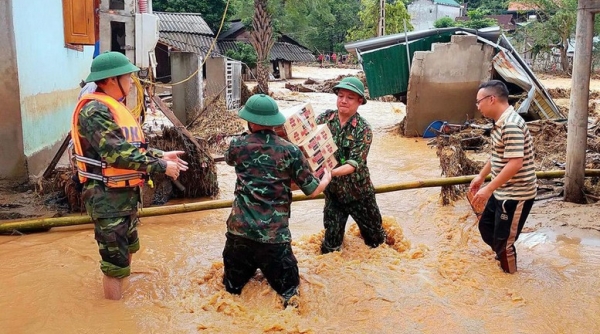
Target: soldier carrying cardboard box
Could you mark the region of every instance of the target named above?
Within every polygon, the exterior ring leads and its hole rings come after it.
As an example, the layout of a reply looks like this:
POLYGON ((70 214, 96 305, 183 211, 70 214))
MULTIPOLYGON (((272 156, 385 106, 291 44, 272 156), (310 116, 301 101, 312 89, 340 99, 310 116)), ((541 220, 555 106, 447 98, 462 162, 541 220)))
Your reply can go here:
POLYGON ((366 103, 363 84, 357 77, 346 77, 333 88, 333 92, 337 95, 337 110, 327 110, 316 118, 317 124, 327 124, 331 132, 338 150, 334 153, 335 159, 339 162, 339 166, 331 171, 332 179, 329 185, 325 190, 325 197, 324 220, 325 234, 321 247, 322 254, 341 250, 346 225, 349 215, 356 221, 366 245, 377 247, 385 241, 386 235, 382 227, 382 218, 376 201, 374 189, 367 164, 367 159, 373 135, 371 127, 363 117, 357 112, 359 106, 366 103))
POLYGON ((224 155, 227 164, 235 167, 236 176, 235 197, 230 215, 227 221, 227 240, 223 251, 224 269, 223 282, 227 291, 234 294, 240 294, 243 288, 259 267, 273 289, 282 296, 284 306, 294 302, 289 300, 297 294, 300 281, 296 259, 292 251, 289 224, 290 208, 292 199, 290 186, 293 180, 305 194, 313 197, 321 193, 331 180, 330 172, 326 170, 321 180, 314 176, 305 157, 297 146, 279 137, 273 129, 285 123, 285 118, 272 98, 263 94, 259 94, 251 96, 245 105, 239 112, 239 117, 247 121, 251 133, 233 139, 224 155))

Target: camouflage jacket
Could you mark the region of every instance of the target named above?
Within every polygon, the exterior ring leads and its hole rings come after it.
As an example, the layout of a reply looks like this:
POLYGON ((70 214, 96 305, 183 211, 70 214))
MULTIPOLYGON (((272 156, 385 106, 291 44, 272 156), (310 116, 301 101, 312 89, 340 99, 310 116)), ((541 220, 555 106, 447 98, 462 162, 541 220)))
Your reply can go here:
POLYGON ((337 110, 328 110, 317 116, 316 120, 317 124, 327 124, 338 147, 335 156, 340 165, 349 164, 355 168, 354 172, 348 175, 333 177, 325 191, 325 195, 338 201, 343 203, 347 203, 362 199, 365 194, 374 193, 374 189, 367 164, 367 158, 372 140, 373 134, 370 126, 367 121, 357 113, 348 120, 343 128, 340 123, 337 110))
MULTIPOLYGON (((78 118, 79 132, 84 156, 98 160, 104 159, 110 165, 120 168, 129 169, 151 173, 159 172, 164 173, 166 169, 166 161, 157 158, 162 157, 162 151, 149 149, 145 153, 126 141, 121 130, 115 122, 111 113, 107 106, 97 101, 91 101, 83 106, 78 118)), ((89 179, 85 183, 82 197, 85 203, 88 214, 93 218, 105 218, 125 216, 137 212, 141 192, 136 188, 107 188, 103 182, 89 179)), ((88 170, 101 175, 100 168, 88 170)))
POLYGON ((231 213, 227 221, 227 228, 229 233, 264 243, 282 243, 291 241, 291 235, 288 225, 291 201, 291 181, 293 180, 306 195, 310 194, 317 188, 320 181, 312 173, 306 159, 302 154, 298 147, 279 137, 272 131, 265 130, 234 138, 225 154, 226 163, 235 167, 237 178, 235 189, 235 196, 231 213))

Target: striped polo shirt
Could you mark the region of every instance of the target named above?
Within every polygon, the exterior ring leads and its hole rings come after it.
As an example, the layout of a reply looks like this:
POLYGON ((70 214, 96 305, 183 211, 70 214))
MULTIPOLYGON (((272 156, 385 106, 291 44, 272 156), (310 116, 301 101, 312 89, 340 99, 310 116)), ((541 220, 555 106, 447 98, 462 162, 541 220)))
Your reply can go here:
POLYGON ((491 133, 493 148, 491 160, 491 166, 492 178, 495 178, 507 164, 510 158, 523 158, 523 166, 511 179, 494 191, 494 196, 499 200, 526 200, 535 198, 537 191, 537 179, 535 174, 534 157, 533 140, 525 122, 521 116, 516 112, 511 105, 503 113, 495 125, 491 133))

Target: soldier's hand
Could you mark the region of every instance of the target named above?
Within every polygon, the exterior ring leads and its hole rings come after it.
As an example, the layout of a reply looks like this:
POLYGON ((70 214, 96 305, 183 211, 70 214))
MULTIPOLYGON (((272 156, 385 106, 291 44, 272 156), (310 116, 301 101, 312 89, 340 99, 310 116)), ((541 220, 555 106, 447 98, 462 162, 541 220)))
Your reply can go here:
POLYGON ((323 181, 327 183, 327 184, 331 181, 332 177, 331 171, 327 168, 325 168, 323 176, 322 175, 321 181, 323 181))
POLYGON ((188 162, 184 161, 183 159, 179 158, 179 155, 186 153, 183 151, 169 151, 163 153, 163 159, 167 161, 171 161, 176 162, 180 171, 184 171, 188 170, 188 162))
POLYGON ((180 169, 177 162, 167 160, 167 168, 165 174, 170 177, 174 179, 176 179, 179 177, 180 169))

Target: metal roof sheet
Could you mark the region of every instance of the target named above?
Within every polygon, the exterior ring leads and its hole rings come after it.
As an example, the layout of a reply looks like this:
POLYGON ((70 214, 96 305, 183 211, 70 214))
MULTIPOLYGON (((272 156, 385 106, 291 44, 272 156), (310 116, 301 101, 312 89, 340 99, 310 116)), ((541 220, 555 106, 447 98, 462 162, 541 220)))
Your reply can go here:
POLYGON ((456 7, 460 7, 460 4, 453 0, 433 0, 434 4, 438 4, 450 6, 456 7))
POLYGON ((159 19, 159 32, 169 32, 190 33, 214 36, 213 32, 202 18, 200 14, 194 13, 181 13, 159 12, 153 12, 159 19))
MULTIPOLYGON (((214 38, 208 36, 188 33, 170 32, 164 32, 160 31, 159 42, 170 46, 179 51, 192 52, 205 56, 210 48, 214 38)), ((212 53, 221 53, 217 43, 213 48, 212 53)))
POLYGON ((431 36, 439 35, 448 32, 457 33, 464 32, 483 37, 491 41, 497 41, 501 33, 500 27, 491 27, 479 29, 478 30, 474 29, 458 27, 450 27, 448 28, 430 29, 397 34, 387 35, 349 43, 344 45, 346 50, 351 53, 357 54, 357 51, 363 52, 388 46, 404 43, 407 38, 408 42, 431 36))
MULTIPOLYGON (((315 61, 315 58, 311 51, 307 49, 290 43, 282 42, 275 42, 270 52, 270 61, 278 60, 293 61, 297 61, 306 62, 315 61)), ((233 49, 233 50, 237 49, 236 43, 248 43, 248 42, 232 40, 219 40, 218 44, 222 54, 224 54, 229 50, 233 49)))
POLYGON ((229 21, 229 29, 226 31, 221 33, 218 37, 220 39, 226 39, 230 36, 236 33, 240 30, 245 29, 245 27, 243 23, 239 20, 229 21))

